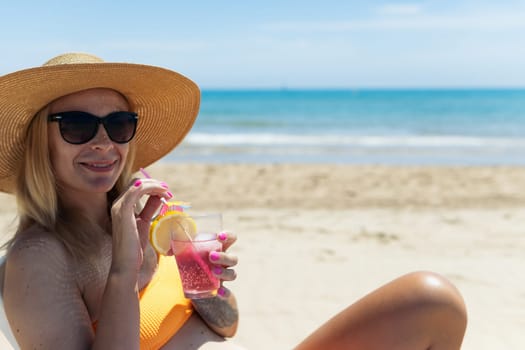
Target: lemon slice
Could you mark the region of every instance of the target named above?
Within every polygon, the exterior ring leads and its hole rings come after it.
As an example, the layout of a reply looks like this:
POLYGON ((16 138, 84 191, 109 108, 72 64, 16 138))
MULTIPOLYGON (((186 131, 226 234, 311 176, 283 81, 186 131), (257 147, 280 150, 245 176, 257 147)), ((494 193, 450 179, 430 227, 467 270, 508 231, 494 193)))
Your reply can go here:
POLYGON ((196 232, 196 225, 194 220, 186 213, 174 210, 171 210, 166 212, 154 219, 150 227, 150 235, 149 233, 150 242, 155 250, 162 255, 172 255, 171 248, 171 239, 182 240, 188 240, 188 236, 193 237, 196 232))

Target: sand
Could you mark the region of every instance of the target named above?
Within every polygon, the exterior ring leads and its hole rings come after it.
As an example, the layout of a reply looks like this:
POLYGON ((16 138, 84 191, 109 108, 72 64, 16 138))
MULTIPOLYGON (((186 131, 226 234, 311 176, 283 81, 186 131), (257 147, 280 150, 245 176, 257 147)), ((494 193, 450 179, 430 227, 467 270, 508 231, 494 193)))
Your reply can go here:
MULTIPOLYGON (((240 327, 235 342, 251 350, 289 349, 328 318, 367 293, 398 276, 415 270, 430 270, 446 276, 461 290, 466 302, 470 317, 463 350, 525 349, 525 229, 525 167, 426 167, 330 165, 231 165, 191 164, 177 165, 160 163, 148 169, 152 176, 167 181, 177 199, 190 201, 194 209, 224 212, 224 227, 236 232, 240 240, 230 249, 239 256, 238 281, 228 284, 238 298, 241 315, 240 327)), ((15 206, 10 196, 0 194, 0 226, 5 233, 11 229, 15 206)))

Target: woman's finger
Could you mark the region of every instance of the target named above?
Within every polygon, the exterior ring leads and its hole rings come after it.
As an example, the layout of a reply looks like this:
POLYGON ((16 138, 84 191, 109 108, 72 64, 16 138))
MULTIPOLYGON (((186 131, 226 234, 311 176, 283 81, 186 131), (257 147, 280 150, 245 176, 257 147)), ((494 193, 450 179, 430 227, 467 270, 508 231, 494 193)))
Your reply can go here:
POLYGON ((131 187, 131 192, 135 192, 139 197, 139 198, 145 195, 149 195, 149 197, 141 211, 139 215, 142 219, 146 221, 150 221, 157 211, 161 203, 161 198, 164 198, 166 200, 170 199, 174 196, 168 190, 167 186, 165 183, 150 179, 136 179, 133 183, 131 187))
POLYGON ((238 260, 237 256, 223 252, 212 251, 209 255, 209 259, 213 264, 228 267, 232 267, 238 264, 238 260))
POLYGON ((235 233, 228 231, 223 231, 217 234, 217 240, 222 243, 223 251, 226 251, 231 245, 235 243, 237 239, 237 235, 235 233))
POLYGON ((161 198, 157 196, 150 196, 146 202, 143 209, 142 210, 139 214, 140 218, 148 222, 150 222, 155 214, 156 214, 158 210, 162 203, 161 198))
POLYGON ((224 299, 228 299, 229 295, 230 297, 231 292, 228 288, 224 287, 221 283, 221 285, 217 292, 218 296, 224 299))
POLYGON ((236 279, 237 275, 235 270, 233 269, 229 269, 219 266, 214 266, 212 270, 213 274, 220 279, 224 281, 232 281, 236 279))

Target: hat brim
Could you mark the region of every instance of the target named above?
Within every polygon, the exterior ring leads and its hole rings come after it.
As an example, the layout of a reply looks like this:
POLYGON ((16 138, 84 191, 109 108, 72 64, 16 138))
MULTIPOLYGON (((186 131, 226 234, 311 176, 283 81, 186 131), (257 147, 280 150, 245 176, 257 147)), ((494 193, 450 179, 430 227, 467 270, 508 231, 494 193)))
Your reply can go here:
POLYGON ((137 170, 141 167, 145 167, 158 160, 176 147, 190 130, 198 114, 200 102, 200 90, 194 82, 179 73, 159 67, 138 64, 118 63, 91 63, 87 64, 68 64, 33 68, 20 71, 0 77, 0 154, 0 191, 13 192, 15 172, 24 154, 24 142, 29 122, 39 110, 57 98, 76 92, 93 88, 108 88, 118 91, 126 97, 132 110, 140 116, 135 138, 136 154, 133 169, 137 170))

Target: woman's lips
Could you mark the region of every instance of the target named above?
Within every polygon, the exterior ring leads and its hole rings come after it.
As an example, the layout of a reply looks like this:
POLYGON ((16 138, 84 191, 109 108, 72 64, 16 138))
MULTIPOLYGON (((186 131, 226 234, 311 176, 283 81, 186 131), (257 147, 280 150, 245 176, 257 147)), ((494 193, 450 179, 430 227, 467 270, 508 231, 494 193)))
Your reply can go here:
POLYGON ((80 162, 81 165, 91 171, 103 173, 101 172, 107 172, 112 171, 115 167, 117 163, 116 159, 115 161, 109 161, 99 162, 101 161, 93 162, 80 162))

